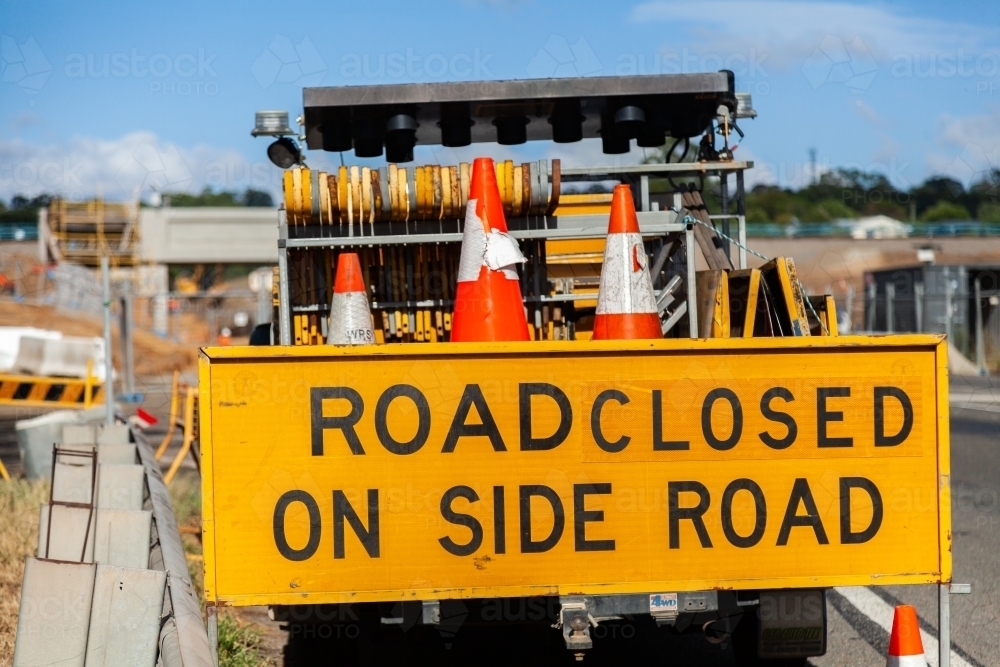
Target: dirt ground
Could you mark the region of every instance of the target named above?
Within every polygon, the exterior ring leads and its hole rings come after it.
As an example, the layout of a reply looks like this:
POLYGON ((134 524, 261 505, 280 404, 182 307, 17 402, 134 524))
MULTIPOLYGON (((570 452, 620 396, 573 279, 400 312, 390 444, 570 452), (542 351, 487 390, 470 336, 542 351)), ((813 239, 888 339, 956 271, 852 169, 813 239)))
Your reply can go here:
MULTIPOLYGON (((1 300, 0 305, 0 323, 6 326, 22 326, 56 330, 67 336, 103 337, 103 323, 100 319, 76 311, 58 310, 54 307, 1 300)), ((134 351, 135 371, 137 376, 157 376, 171 373, 175 368, 184 371, 192 371, 196 368, 198 349, 193 345, 183 345, 164 340, 151 333, 137 328, 134 335, 134 351)), ((113 362, 116 368, 122 368, 117 331, 117 327, 112 327, 113 362)))
MULTIPOLYGON (((833 294, 840 309, 853 302, 852 319, 856 327, 861 327, 864 316, 864 276, 866 272, 920 265, 916 255, 919 248, 932 248, 935 252, 935 263, 943 265, 979 265, 1000 266, 1000 237, 983 237, 876 239, 855 240, 847 238, 750 238, 747 242, 748 247, 768 257, 790 257, 794 259, 798 275, 809 294, 833 294)), ((748 266, 757 267, 764 263, 760 258, 748 254, 748 266)), ((738 257, 734 248, 733 257, 738 257)))

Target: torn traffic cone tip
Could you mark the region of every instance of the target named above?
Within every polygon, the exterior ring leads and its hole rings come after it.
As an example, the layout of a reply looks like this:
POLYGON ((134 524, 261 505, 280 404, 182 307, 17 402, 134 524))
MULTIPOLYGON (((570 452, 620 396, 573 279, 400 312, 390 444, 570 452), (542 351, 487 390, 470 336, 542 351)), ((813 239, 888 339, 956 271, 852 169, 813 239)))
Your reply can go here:
POLYGON ((631 189, 629 185, 619 184, 614 189, 608 233, 635 234, 640 233, 631 189))
POLYGON ((887 659, 887 667, 927 667, 920 631, 918 618, 915 608, 909 605, 898 605, 895 609, 887 659))
POLYGON ((337 260, 336 275, 328 328, 327 343, 334 345, 369 345, 375 343, 371 314, 362 276, 359 258, 356 253, 342 253, 337 260))
POLYGON ((356 253, 343 253, 338 257, 334 289, 334 293, 360 292, 364 293, 365 291, 359 257, 356 253))
POLYGON ((638 339, 651 339, 662 338, 662 330, 648 266, 646 251, 640 234, 631 191, 627 185, 617 185, 614 191, 600 284, 592 339, 597 340, 638 339))
POLYGON ((451 338, 452 342, 510 341, 529 340, 528 330, 516 265, 525 261, 515 240, 508 235, 493 161, 488 158, 477 158, 473 164, 457 280, 451 338))
POLYGON ((470 182, 469 202, 476 200, 475 212, 480 218, 487 233, 493 230, 506 233, 508 230, 504 214, 497 181, 495 162, 490 158, 478 158, 474 160, 470 182), (494 196, 485 196, 490 192, 494 196))

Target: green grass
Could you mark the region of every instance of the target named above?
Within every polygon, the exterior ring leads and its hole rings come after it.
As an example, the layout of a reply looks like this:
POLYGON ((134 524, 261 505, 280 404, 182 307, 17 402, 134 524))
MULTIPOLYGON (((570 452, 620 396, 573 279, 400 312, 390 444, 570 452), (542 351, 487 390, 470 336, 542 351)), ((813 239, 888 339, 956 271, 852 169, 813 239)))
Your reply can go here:
POLYGON ((219 667, 271 667, 274 663, 260 656, 261 636, 260 632, 250 625, 241 621, 229 613, 222 611, 219 615, 218 625, 219 635, 219 667))

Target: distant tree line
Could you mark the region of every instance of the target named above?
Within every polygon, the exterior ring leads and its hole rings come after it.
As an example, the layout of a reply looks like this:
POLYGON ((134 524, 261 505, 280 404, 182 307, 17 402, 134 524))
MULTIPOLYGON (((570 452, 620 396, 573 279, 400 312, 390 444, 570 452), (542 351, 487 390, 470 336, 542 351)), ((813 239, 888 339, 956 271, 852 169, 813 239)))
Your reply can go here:
POLYGON ((163 193, 162 198, 163 206, 182 207, 273 207, 274 205, 271 195, 267 192, 250 188, 240 193, 228 191, 213 192, 209 187, 205 187, 200 194, 194 195, 182 192, 176 193, 163 193))
MULTIPOLYGON (((267 192, 250 188, 242 192, 221 191, 214 192, 206 186, 200 194, 176 193, 163 193, 162 198, 163 205, 179 207, 274 207, 272 196, 267 192)), ((0 199, 0 222, 36 222, 39 209, 48 207, 57 195, 44 193, 30 198, 21 194, 14 195, 8 203, 0 199)))
POLYGON ((886 215, 899 220, 933 222, 956 220, 971 220, 1000 223, 1000 170, 994 170, 975 182, 967 188, 957 180, 941 176, 935 176, 908 190, 896 188, 884 175, 849 169, 837 169, 821 175, 818 181, 798 190, 794 190, 771 185, 757 185, 746 195, 747 222, 820 222, 873 215, 886 215))

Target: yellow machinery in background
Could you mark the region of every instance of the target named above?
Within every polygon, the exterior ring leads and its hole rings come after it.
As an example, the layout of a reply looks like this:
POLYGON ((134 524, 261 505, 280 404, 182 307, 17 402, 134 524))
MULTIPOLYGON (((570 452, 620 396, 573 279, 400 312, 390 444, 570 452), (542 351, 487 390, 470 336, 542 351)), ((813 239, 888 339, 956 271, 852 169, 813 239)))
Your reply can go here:
POLYGON ((55 259, 91 267, 99 266, 101 257, 109 257, 112 267, 136 266, 140 263, 139 250, 139 206, 137 200, 131 203, 109 203, 99 197, 85 202, 72 202, 59 198, 52 202, 46 212, 46 223, 50 237, 50 252, 55 259))

